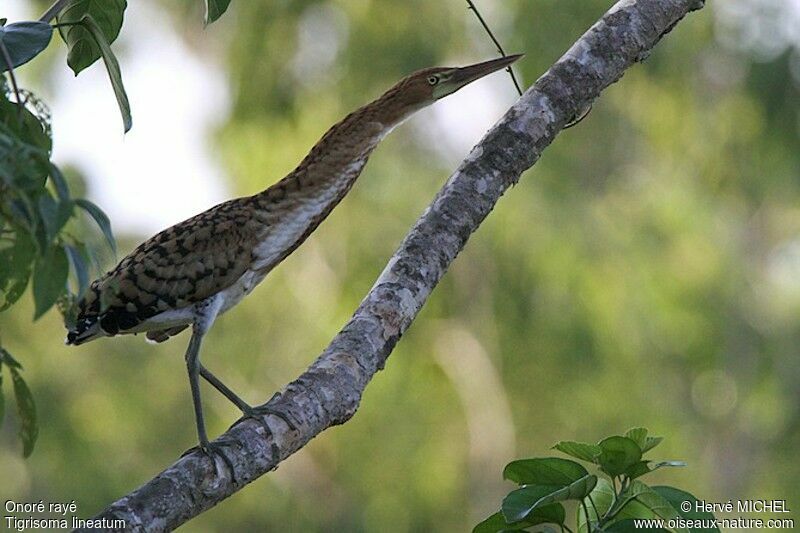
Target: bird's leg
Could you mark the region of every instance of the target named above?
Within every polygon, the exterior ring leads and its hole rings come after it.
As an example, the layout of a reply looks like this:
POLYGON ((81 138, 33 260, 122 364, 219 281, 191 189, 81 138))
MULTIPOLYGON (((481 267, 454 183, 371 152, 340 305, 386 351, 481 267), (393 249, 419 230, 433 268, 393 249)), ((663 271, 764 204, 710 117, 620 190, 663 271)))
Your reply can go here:
POLYGON ((291 430, 296 430, 296 427, 292 420, 285 414, 281 412, 265 406, 254 407, 250 405, 235 393, 213 374, 201 364, 199 364, 199 372, 202 377, 222 394, 242 412, 243 416, 237 423, 247 418, 252 418, 262 423, 268 434, 272 433, 270 428, 263 422, 262 415, 272 415, 277 417, 284 421, 291 430))
MULTIPOLYGON (((291 430, 295 430, 296 427, 289 417, 283 413, 265 406, 260 406, 254 407, 250 405, 235 393, 205 367, 199 363, 199 372, 202 377, 238 408, 239 408, 243 415, 242 419, 247 418, 253 418, 261 421, 261 415, 273 415, 284 421, 291 430)), ((272 433, 266 424, 262 424, 269 433, 272 433)))
POLYGON ((185 357, 190 384, 196 421, 196 426, 199 439, 200 447, 205 450, 208 448, 209 443, 205 427, 200 393, 198 379, 200 367, 199 356, 199 350, 204 332, 195 325, 185 357))
POLYGON ((199 370, 200 376, 204 379, 216 389, 232 403, 244 413, 252 409, 250 405, 243 400, 205 367, 201 364, 199 364, 199 370))
POLYGON ((249 418, 254 420, 261 425, 264 430, 266 435, 272 438, 272 452, 274 461, 278 462, 280 452, 274 440, 274 435, 270 427, 262 415, 266 415, 270 414, 281 418, 292 431, 297 428, 288 416, 278 411, 263 406, 259 407, 253 407, 243 400, 212 373, 201 364, 199 364, 199 374, 222 394, 242 411, 243 416, 235 422, 231 427, 236 425, 249 418))
MULTIPOLYGON (((205 427, 198 377, 200 373, 199 353, 203 335, 213 321, 213 316, 204 324, 196 321, 193 327, 193 331, 185 357, 191 390, 199 442, 199 449, 212 459, 216 467, 215 455, 219 456, 225 462, 231 473, 232 478, 235 484, 235 471, 232 463, 228 457, 222 452, 221 448, 226 442, 209 443, 205 427)), ((190 449, 184 455, 194 450, 190 449)))

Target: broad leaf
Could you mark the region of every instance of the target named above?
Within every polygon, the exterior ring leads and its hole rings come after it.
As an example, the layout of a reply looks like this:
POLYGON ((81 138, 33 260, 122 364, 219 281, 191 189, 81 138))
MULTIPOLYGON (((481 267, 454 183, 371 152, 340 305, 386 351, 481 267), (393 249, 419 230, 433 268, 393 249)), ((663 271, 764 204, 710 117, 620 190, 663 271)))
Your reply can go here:
POLYGON ((673 487, 667 486, 656 486, 651 488, 670 503, 678 512, 680 516, 688 520, 699 520, 704 521, 707 527, 693 528, 689 528, 689 532, 710 532, 719 533, 719 528, 713 523, 714 517, 713 513, 702 511, 697 511, 695 506, 697 501, 696 497, 689 493, 673 487), (691 506, 689 511, 683 511, 681 504, 687 501, 690 502, 691 506))
MULTIPOLYGON (((52 28, 48 23, 37 21, 26 21, 11 24, 4 26, 0 26, 0 42, 5 48, 11 61, 11 68, 15 68, 26 63, 45 49, 48 45, 52 36, 52 28)), ((4 72, 10 68, 0 53, 0 72, 4 72)))
MULTIPOLYGON (((49 154, 52 146, 52 142, 47 129, 36 116, 23 106, 6 99, 4 95, 0 95, 0 122, 7 128, 7 132, 16 137, 21 142, 41 150, 40 158, 44 161, 49 161, 49 154)), ((47 170, 43 165, 39 170, 43 178, 47 174, 47 170)))
POLYGON ((89 271, 87 263, 87 256, 84 245, 80 244, 75 246, 66 244, 65 249, 69 258, 73 273, 77 282, 77 296, 81 297, 85 292, 88 287, 89 281, 89 271))
POLYGON ((642 453, 638 445, 632 440, 626 437, 616 436, 612 436, 601 441, 598 445, 602 451, 598 458, 598 462, 604 472, 613 477, 622 474, 629 468, 640 461, 642 453))
POLYGON ((212 23, 219 19, 225 12, 228 8, 231 0, 206 0, 205 2, 206 6, 205 23, 207 25, 212 23))
POLYGON ((38 205, 38 210, 46 232, 46 243, 51 243, 67 222, 72 214, 73 204, 71 201, 61 202, 57 201, 46 191, 39 196, 38 205))
POLYGON ((639 427, 635 427, 628 430, 623 436, 626 437, 634 441, 640 449, 643 449, 645 445, 648 432, 647 428, 639 427))
POLYGON ((590 493, 596 484, 598 478, 593 475, 586 475, 565 487, 541 485, 530 485, 513 491, 504 498, 501 509, 506 521, 513 522, 525 519, 535 510, 545 505, 568 500, 580 500, 590 493))
POLYGON ((76 199, 75 204, 85 210, 94 220, 100 228, 112 252, 116 253, 116 243, 111 229, 110 222, 107 216, 97 205, 86 199, 76 199))
POLYGON ((663 441, 663 437, 659 436, 655 437, 648 436, 645 441, 645 443, 642 449, 642 453, 645 453, 655 447, 663 441))
POLYGON ((53 245, 48 251, 46 255, 38 259, 34 268, 33 283, 33 293, 35 306, 34 321, 42 316, 56 301, 65 290, 69 269, 67 257, 62 247, 53 245))
POLYGON ((23 368, 17 360, 6 350, 0 347, 0 362, 5 363, 8 367, 21 370, 23 368))
MULTIPOLYGON (((669 520, 680 517, 678 512, 669 501, 645 484, 639 481, 633 481, 631 485, 623 494, 621 500, 624 504, 621 506, 621 510, 616 514, 612 523, 630 518, 641 518, 645 519, 654 518, 660 518, 665 520, 669 520)), ((677 533, 688 533, 688 529, 675 527, 673 530, 677 533)))
POLYGON ((557 486, 566 486, 587 475, 587 470, 582 466, 574 461, 558 458, 532 458, 513 461, 506 466, 503 473, 503 478, 522 485, 531 484, 557 486))
POLYGON ((550 523, 562 525, 566 517, 564 508, 561 504, 557 503, 556 504, 546 505, 535 510, 527 519, 511 523, 506 522, 502 512, 497 512, 475 526, 472 533, 496 533, 502 531, 512 531, 525 529, 539 524, 550 523))
MULTIPOLYGON (((603 517, 613 504, 615 493, 611 483, 606 479, 600 477, 591 493, 583 500, 588 510, 590 522, 593 524, 598 521, 598 513, 603 517)), ((583 533, 589 532, 590 528, 587 528, 586 517, 582 506, 577 508, 577 514, 578 532, 583 533)))
POLYGON ((30 390, 20 374, 18 368, 10 367, 12 381, 18 416, 20 422, 19 435, 23 444, 23 454, 26 458, 31 454, 38 436, 38 429, 36 409, 34 401, 30 390))
POLYGON ((28 284, 35 255, 35 245, 27 232, 18 228, 10 242, 0 241, 0 311, 4 311, 20 298, 28 284))
POLYGON ((128 132, 132 126, 132 120, 130 106, 127 95, 122 80, 119 64, 110 47, 110 45, 100 28, 91 16, 85 16, 82 20, 83 25, 95 39, 100 49, 101 54, 109 76, 110 80, 123 120, 124 128, 124 132, 128 132))
POLYGON ((50 170, 49 174, 50 178, 53 183, 58 199, 63 202, 71 200, 68 186, 63 175, 56 165, 50 164, 50 170))
POLYGON ((570 441, 561 441, 553 446, 553 448, 573 457, 590 462, 596 462, 597 457, 601 454, 602 450, 599 446, 592 444, 570 441))
POLYGON ((66 23, 74 25, 59 28, 60 35, 68 47, 67 62, 76 75, 99 59, 101 55, 100 45, 89 29, 82 22, 85 17, 90 17, 95 23, 104 38, 102 42, 113 43, 120 31, 122 25, 124 12, 127 6, 126 0, 74 0, 58 17, 58 22, 62 24, 66 23))

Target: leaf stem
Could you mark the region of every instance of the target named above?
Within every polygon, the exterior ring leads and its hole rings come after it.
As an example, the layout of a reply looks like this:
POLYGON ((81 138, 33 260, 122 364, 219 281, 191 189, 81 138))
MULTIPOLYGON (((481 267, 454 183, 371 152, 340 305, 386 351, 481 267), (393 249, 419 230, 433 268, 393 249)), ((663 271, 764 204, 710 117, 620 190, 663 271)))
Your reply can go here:
POLYGON ((0 38, 0 52, 8 69, 9 78, 10 78, 17 105, 17 122, 21 121, 23 103, 21 97, 15 75, 14 76, 14 71, 11 58, 5 45, 0 38))
MULTIPOLYGON (((600 514, 591 496, 591 494, 587 496, 591 504, 598 522, 598 524, 601 518, 600 514)), ((588 521, 587 519, 587 523, 588 525, 588 521)))
POLYGON ((56 0, 44 13, 39 19, 39 21, 48 23, 60 13, 66 6, 71 0, 56 0))
POLYGON ((52 28, 56 28, 67 27, 78 26, 82 25, 82 22, 78 21, 76 22, 67 22, 50 24, 52 28))
MULTIPOLYGON (((472 10, 487 33, 497 48, 502 57, 506 57, 507 55, 480 13, 472 0, 466 0, 468 5, 468 9, 472 10)), ((506 69, 509 73, 517 91, 520 96, 522 95, 522 91, 513 71, 510 65, 506 69)))
POLYGON ((584 511, 585 517, 586 517, 587 531, 591 531, 591 520, 589 514, 588 508, 585 502, 585 498, 581 500, 581 505, 584 511))

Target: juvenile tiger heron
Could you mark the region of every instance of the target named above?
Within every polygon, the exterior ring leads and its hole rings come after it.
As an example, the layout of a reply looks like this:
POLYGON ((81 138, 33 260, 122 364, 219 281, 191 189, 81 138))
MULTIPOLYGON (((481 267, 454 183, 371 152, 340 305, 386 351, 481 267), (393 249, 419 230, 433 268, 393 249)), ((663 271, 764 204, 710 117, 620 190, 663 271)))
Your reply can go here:
POLYGON ((157 234, 140 245, 114 268, 92 284, 78 305, 78 316, 66 339, 66 344, 79 345, 101 337, 142 333, 151 341, 162 342, 191 326, 192 332, 185 358, 188 371, 200 448, 207 453, 213 451, 205 429, 198 379, 200 375, 239 408, 245 417, 280 414, 250 406, 220 381, 200 363, 199 355, 202 339, 217 317, 233 307, 255 288, 271 270, 302 244, 350 190, 376 146, 391 130, 417 111, 491 73, 507 67, 522 55, 514 55, 459 68, 426 68, 404 78, 377 99, 353 112, 328 130, 296 168, 281 180, 260 193, 224 202, 157 234))

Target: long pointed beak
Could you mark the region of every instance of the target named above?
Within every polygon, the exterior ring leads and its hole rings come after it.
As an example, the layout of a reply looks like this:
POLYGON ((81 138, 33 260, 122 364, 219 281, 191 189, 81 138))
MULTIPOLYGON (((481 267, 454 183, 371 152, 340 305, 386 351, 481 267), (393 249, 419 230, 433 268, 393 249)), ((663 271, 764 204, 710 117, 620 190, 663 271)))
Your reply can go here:
POLYGON ((456 69, 450 78, 447 82, 448 85, 452 86, 454 91, 472 82, 498 70, 506 68, 525 54, 516 54, 479 63, 456 69))

